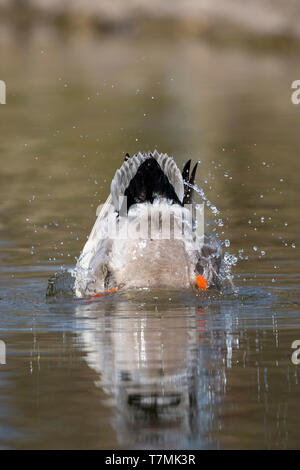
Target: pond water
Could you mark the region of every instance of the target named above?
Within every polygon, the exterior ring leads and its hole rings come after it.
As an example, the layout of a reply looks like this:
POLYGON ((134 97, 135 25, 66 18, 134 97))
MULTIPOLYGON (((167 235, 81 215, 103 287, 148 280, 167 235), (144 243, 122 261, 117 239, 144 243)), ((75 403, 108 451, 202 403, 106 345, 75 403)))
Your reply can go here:
POLYGON ((7 105, 0 105, 0 247, 0 340, 6 344, 6 364, 0 365, 0 448, 195 449, 299 448, 300 403, 299 398, 299 366, 292 363, 292 341, 300 340, 299 241, 300 107, 291 103, 291 84, 298 72, 296 56, 208 44, 192 39, 159 37, 145 39, 124 35, 62 35, 42 27, 18 33, 9 29, 0 35, 1 77, 7 84, 7 105), (47 280, 56 272, 74 265, 95 220, 97 205, 106 199, 113 174, 120 165, 125 153, 154 149, 173 155, 181 168, 187 159, 200 160, 197 184, 220 212, 215 216, 206 208, 207 231, 217 230, 225 251, 240 258, 233 270, 237 293, 197 295, 185 292, 120 292, 94 302, 76 301, 70 296, 46 299, 47 280))

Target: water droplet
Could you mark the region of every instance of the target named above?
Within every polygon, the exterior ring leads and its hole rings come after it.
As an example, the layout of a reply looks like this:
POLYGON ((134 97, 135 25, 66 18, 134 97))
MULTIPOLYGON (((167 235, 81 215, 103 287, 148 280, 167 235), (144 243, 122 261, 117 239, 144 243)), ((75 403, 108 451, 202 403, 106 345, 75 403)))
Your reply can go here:
POLYGON ((228 253, 225 253, 224 256, 224 261, 227 266, 232 266, 236 264, 238 260, 237 257, 232 254, 228 253))

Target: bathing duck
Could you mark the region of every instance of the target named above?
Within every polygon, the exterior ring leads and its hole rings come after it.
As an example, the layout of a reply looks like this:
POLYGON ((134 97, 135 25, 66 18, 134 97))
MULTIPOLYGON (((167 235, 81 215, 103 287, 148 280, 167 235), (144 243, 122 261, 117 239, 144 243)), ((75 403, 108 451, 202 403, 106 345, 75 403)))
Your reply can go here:
POLYGON ((75 283, 75 293, 77 297, 99 296, 115 290, 137 288, 197 289, 202 291, 218 284, 221 261, 221 250, 219 246, 204 244, 203 223, 201 216, 201 206, 193 203, 193 187, 198 164, 191 170, 191 159, 187 162, 181 172, 172 157, 155 151, 151 153, 139 153, 130 158, 127 153, 121 168, 117 170, 111 183, 110 194, 104 205, 98 208, 96 221, 74 269, 75 283))

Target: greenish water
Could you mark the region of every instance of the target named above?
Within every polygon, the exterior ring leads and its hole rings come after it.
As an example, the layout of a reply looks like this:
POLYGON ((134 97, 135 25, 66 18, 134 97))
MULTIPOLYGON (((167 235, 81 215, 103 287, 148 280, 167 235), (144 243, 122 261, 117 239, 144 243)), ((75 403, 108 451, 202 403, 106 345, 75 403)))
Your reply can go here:
POLYGON ((7 81, 7 104, 0 107, 0 257, 0 339, 6 343, 6 365, 0 365, 0 447, 5 448, 299 448, 299 366, 291 364, 292 342, 300 338, 299 297, 299 191, 300 107, 291 104, 291 82, 299 77, 296 57, 268 53, 256 55, 242 49, 225 49, 196 41, 162 38, 144 41, 128 36, 62 36, 44 28, 21 34, 10 31, 0 33, 1 79, 7 81), (234 270, 238 294, 195 296, 177 292, 122 293, 91 303, 64 298, 46 300, 47 279, 62 267, 73 267, 94 222, 96 207, 107 197, 112 176, 126 154, 155 148, 173 155, 181 167, 188 157, 200 161, 197 183, 219 211, 225 226, 217 226, 208 207, 206 211, 207 231, 216 227, 222 240, 231 244, 223 250, 241 256, 234 270))

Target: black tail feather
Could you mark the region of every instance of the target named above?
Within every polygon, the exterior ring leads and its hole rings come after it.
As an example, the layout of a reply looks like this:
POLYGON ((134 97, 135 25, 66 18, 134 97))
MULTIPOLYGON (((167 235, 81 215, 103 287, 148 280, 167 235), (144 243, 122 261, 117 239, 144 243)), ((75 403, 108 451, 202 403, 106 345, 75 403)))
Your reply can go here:
POLYGON ((131 180, 129 185, 126 189, 124 195, 127 196, 127 210, 132 204, 147 202, 153 203, 154 199, 158 197, 165 198, 176 204, 182 205, 172 185, 156 160, 156 159, 150 156, 139 167, 136 174, 131 180))
POLYGON ((191 160, 188 160, 185 165, 183 169, 182 174, 184 180, 185 185, 183 204, 189 204, 192 202, 192 198, 194 190, 188 185, 194 185, 196 173, 198 165, 198 161, 194 166, 192 171, 190 175, 190 170, 191 160))
POLYGON ((196 173, 198 165, 198 162, 197 162, 194 167, 191 174, 190 181, 189 180, 190 184, 194 185, 196 173))
POLYGON ((190 171, 191 159, 187 161, 184 167, 182 172, 182 176, 184 181, 189 181, 189 175, 190 171))

